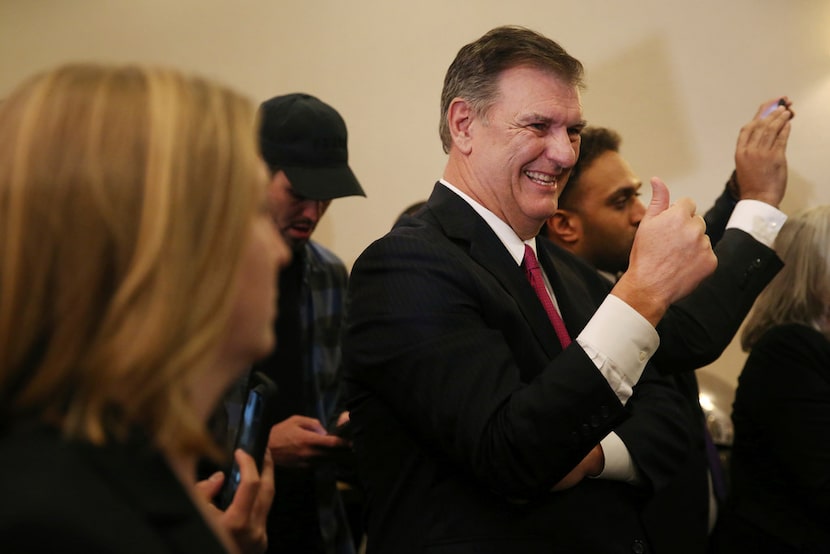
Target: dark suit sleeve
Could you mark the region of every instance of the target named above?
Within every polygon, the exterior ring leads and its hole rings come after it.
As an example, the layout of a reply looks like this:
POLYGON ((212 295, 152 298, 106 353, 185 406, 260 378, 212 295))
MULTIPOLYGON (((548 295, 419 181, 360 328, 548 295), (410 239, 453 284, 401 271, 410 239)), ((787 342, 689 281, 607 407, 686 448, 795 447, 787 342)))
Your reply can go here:
POLYGON ((660 490, 672 479, 686 459, 693 441, 692 430, 697 428, 694 417, 671 377, 660 375, 653 364, 648 364, 642 376, 634 388, 634 394, 626 405, 632 416, 620 424, 615 431, 625 445, 647 489, 654 491, 660 490))
POLYGON ((730 190, 730 185, 737 182, 736 174, 734 170, 721 195, 716 199, 715 204, 703 215, 706 226, 706 233, 709 237, 712 245, 714 248, 722 238, 729 219, 737 203, 737 201, 730 190))
MULTIPOLYGON (((653 364, 648 364, 634 388, 633 394, 625 406, 631 416, 619 425, 614 431, 623 442, 637 469, 645 490, 657 490, 662 488, 676 473, 687 457, 692 439, 690 430, 696 428, 683 394, 677 389, 675 377, 662 375, 653 364)), ((582 260, 540 238, 536 243, 548 245, 559 264, 549 269, 571 283, 578 281, 583 285, 580 289, 594 294, 592 300, 576 297, 573 287, 569 288, 569 298, 560 300, 560 308, 571 308, 571 300, 579 300, 581 305, 600 305, 610 290, 610 283, 582 260)), ((574 318, 586 322, 596 312, 590 311, 574 318)), ((572 328, 574 336, 581 330, 582 326, 572 328)))
POLYGON ((708 364, 718 358, 731 341, 759 293, 777 273, 783 265, 776 253, 740 229, 728 229, 715 249, 718 260, 718 266, 714 273, 706 279, 687 297, 674 304, 668 311, 657 327, 661 343, 653 358, 660 371, 669 373, 693 370, 708 364))
MULTIPOLYGON (((368 405, 379 406, 385 420, 391 420, 422 449, 458 468, 490 490, 510 497, 528 497, 545 493, 585 456, 627 413, 588 356, 575 342, 551 361, 542 349, 513 297, 502 283, 438 233, 431 237, 394 233, 372 244, 357 261, 350 277, 349 320, 343 351, 353 419, 358 434, 368 405)), ((517 278, 524 278, 516 266, 517 278)))

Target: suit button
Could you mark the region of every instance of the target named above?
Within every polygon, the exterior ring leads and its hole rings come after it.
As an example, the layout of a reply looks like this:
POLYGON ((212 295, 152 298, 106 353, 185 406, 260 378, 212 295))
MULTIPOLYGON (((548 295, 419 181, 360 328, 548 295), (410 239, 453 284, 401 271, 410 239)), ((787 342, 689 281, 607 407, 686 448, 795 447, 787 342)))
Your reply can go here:
POLYGON ((600 423, 600 417, 596 415, 592 415, 590 419, 590 423, 591 427, 595 429, 599 427, 600 423))
POLYGON ((603 419, 607 419, 608 418, 610 414, 610 410, 608 406, 604 405, 603 404, 600 408, 600 415, 603 419))
POLYGON ((745 288, 752 274, 756 272, 762 265, 762 261, 760 258, 756 258, 748 267, 745 271, 740 286, 741 289, 745 288))
POLYGON ((645 544, 640 540, 634 540, 633 544, 632 545, 632 552, 636 554, 644 554, 646 551, 645 544))
POLYGON ((587 438, 591 436, 591 429, 588 424, 582 424, 581 426, 581 430, 583 437, 587 438))

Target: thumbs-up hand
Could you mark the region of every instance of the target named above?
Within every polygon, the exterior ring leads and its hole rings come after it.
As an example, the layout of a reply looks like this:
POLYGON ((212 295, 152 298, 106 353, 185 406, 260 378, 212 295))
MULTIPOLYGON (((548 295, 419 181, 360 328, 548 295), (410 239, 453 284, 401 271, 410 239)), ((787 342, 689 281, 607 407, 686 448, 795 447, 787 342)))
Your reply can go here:
POLYGON ((664 182, 655 177, 651 180, 652 198, 636 234, 630 257, 629 268, 617 283, 612 292, 640 313, 654 326, 661 319, 669 305, 689 294, 701 281, 715 270, 717 261, 705 232, 705 223, 702 217, 695 215, 695 204, 690 198, 682 198, 671 206, 669 191, 664 182))

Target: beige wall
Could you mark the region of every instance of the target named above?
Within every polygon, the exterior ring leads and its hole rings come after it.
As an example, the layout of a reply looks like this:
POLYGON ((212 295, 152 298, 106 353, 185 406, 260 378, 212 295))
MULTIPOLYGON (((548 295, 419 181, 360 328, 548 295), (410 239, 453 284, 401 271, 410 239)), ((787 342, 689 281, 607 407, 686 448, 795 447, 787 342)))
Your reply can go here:
MULTIPOLYGON (((303 91, 318 95, 342 112, 349 126, 351 162, 369 197, 336 200, 316 236, 351 264, 367 244, 385 232, 403 207, 428 195, 445 162, 437 136, 438 103, 443 73, 459 47, 496 25, 511 23, 529 26, 557 40, 586 65, 589 88, 583 97, 588 121, 618 129, 624 136, 623 152, 644 179, 656 174, 667 180, 675 196, 691 196, 703 210, 715 199, 732 167, 733 150, 738 131, 762 100, 787 93, 797 114, 790 143, 790 189, 784 210, 830 201, 830 155, 830 3, 823 0, 702 0, 693 3, 668 0, 599 1, 504 0, 308 0, 290 3, 277 0, 0 0, 0 96, 29 73, 66 60, 141 61, 169 64, 215 77, 239 88, 257 101, 286 92, 303 91)), ((706 371, 733 384, 744 357, 733 345, 723 358, 706 371)))

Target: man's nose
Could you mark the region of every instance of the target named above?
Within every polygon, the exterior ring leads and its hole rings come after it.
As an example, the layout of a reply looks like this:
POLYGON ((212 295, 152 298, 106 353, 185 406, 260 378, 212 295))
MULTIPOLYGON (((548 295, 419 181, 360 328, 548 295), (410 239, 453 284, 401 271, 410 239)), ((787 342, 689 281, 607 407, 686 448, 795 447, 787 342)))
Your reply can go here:
POLYGON ((642 201, 638 197, 635 201, 635 204, 631 212, 631 223, 634 225, 639 225, 646 211, 646 207, 642 201))
POLYGON ((314 221, 318 221, 324 211, 325 201, 321 200, 316 200, 308 199, 303 201, 302 214, 305 217, 314 221))
POLYGON ((571 138, 566 129, 558 129, 550 134, 547 139, 547 143, 545 155, 549 159, 555 162, 559 167, 568 168, 572 167, 576 162, 577 155, 573 144, 571 138))

